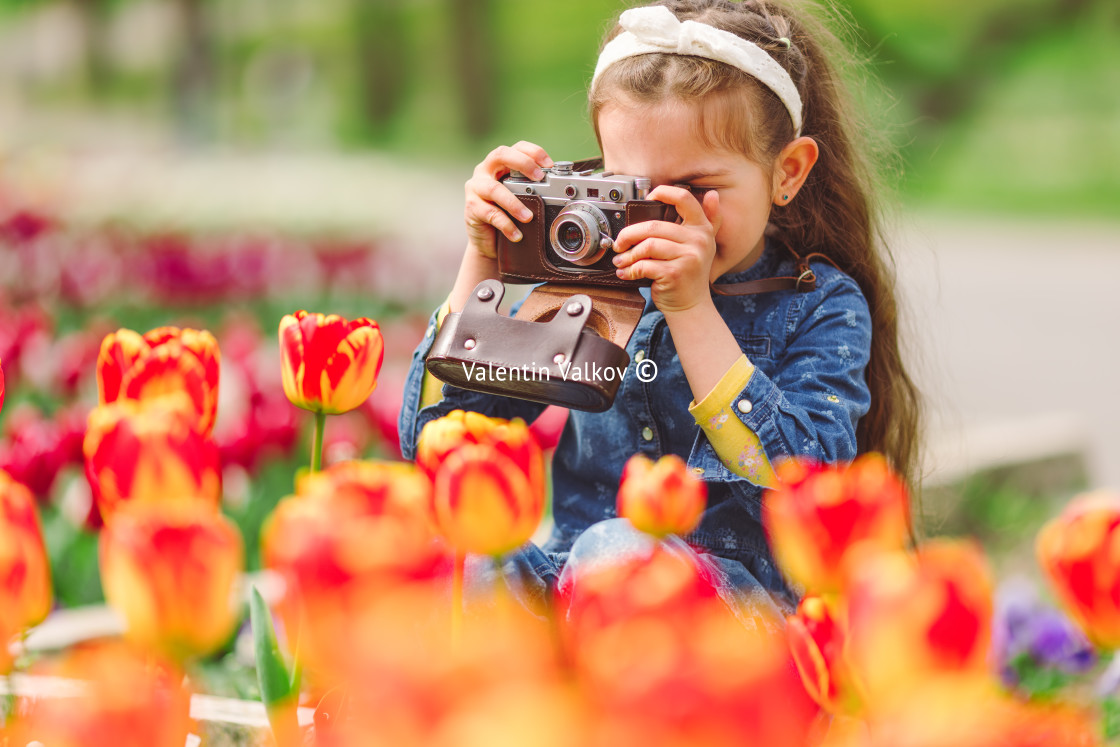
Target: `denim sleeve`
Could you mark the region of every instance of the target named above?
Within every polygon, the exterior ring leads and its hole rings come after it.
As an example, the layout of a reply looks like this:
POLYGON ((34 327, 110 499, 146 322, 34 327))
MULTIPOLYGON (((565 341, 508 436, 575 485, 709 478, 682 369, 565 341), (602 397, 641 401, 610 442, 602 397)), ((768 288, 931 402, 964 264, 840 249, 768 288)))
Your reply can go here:
POLYGON ((403 457, 410 460, 415 458, 417 440, 424 425, 457 409, 479 412, 489 416, 507 419, 521 418, 530 424, 544 411, 545 405, 504 396, 475 392, 444 384, 442 400, 428 407, 419 408, 425 371, 425 361, 435 341, 437 329, 436 319, 438 311, 432 314, 423 339, 414 352, 405 382, 403 400, 398 423, 401 453, 403 457))
MULTIPOLYGON (((853 459, 857 455, 856 425, 870 407, 870 393, 864 375, 870 357, 871 319, 867 303, 855 282, 844 274, 830 272, 815 291, 795 297, 789 311, 787 329, 793 330, 772 377, 755 367, 744 388, 732 399, 729 411, 758 436, 765 454, 775 466, 788 457, 803 456, 827 462, 853 459)), ((740 487, 755 494, 747 479, 730 471, 721 461, 702 430, 698 433, 688 465, 708 481, 728 482, 736 493, 740 487)))

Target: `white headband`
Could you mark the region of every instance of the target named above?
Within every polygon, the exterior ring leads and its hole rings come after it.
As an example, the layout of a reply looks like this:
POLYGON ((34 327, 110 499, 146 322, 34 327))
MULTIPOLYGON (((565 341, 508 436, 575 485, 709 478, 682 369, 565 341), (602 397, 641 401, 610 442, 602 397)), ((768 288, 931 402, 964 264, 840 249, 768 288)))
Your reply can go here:
POLYGON ((775 93, 787 108, 797 135, 802 131, 802 102, 795 85, 787 72, 768 54, 758 46, 729 32, 701 23, 689 20, 682 22, 665 6, 650 6, 630 9, 621 14, 619 23, 625 30, 605 46, 598 60, 592 81, 592 86, 606 68, 624 58, 651 53, 674 54, 701 57, 729 64, 753 76, 775 93))

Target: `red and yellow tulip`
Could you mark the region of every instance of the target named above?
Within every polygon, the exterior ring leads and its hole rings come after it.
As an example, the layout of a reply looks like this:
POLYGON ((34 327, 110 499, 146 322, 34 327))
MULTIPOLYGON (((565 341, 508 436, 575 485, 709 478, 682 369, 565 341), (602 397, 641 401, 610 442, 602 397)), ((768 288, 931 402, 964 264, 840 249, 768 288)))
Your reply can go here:
POLYGON ((40 661, 32 668, 32 674, 52 679, 73 692, 73 696, 41 697, 30 701, 14 728, 11 744, 37 743, 54 747, 182 747, 194 726, 190 718, 190 694, 183 686, 183 674, 169 664, 118 642, 97 642, 80 645, 57 658, 40 661))
POLYGON ((1054 593, 1071 616, 1097 645, 1110 649, 1120 648, 1120 519, 1120 494, 1102 491, 1082 495, 1072 501, 1059 516, 1047 523, 1037 535, 1036 552, 1039 563, 1054 593))
POLYGON ((692 556, 675 552, 658 543, 651 551, 610 563, 579 568, 564 577, 558 590, 560 631, 582 690, 592 705, 602 737, 613 732, 626 735, 625 743, 660 745, 783 745, 803 747, 816 708, 806 695, 790 662, 780 635, 780 620, 756 610, 739 610, 746 619, 737 617, 713 587, 711 571, 692 556))
POLYGON ((50 570, 34 497, 26 487, 16 482, 5 472, 0 469, 0 673, 7 671, 11 664, 8 652, 8 640, 18 632, 42 621, 50 611, 52 596, 50 570))
POLYGON ((215 506, 221 499, 221 473, 219 453, 212 439, 196 430, 196 420, 184 394, 179 393, 145 403, 125 400, 95 408, 90 414, 83 444, 87 475, 97 504, 104 518, 108 521, 120 504, 134 502, 199 501, 215 506))
POLYGON ((502 554, 528 542, 543 516, 546 491, 543 454, 528 426, 520 419, 508 421, 470 412, 456 410, 425 425, 418 442, 417 464, 435 483, 432 512, 437 528, 459 552, 502 554))
POLYGON ((988 660, 990 651, 993 583, 980 546, 970 541, 937 540, 924 543, 913 556, 902 552, 878 553, 861 558, 846 586, 851 663, 873 706, 905 696, 907 688, 939 676, 988 678, 988 660))
POLYGON ((629 519, 636 528, 657 537, 673 534, 684 535, 696 528, 706 505, 706 485, 688 473, 684 460, 675 455, 667 455, 654 462, 639 454, 632 457, 624 467, 617 502, 618 515, 629 519))
MULTIPOLYGON (((504 454, 498 444, 468 444, 458 448, 443 461, 436 476, 433 492, 433 515, 439 531, 458 552, 498 556, 509 552, 529 541, 541 521, 545 500, 542 483, 534 484, 526 473, 526 465, 504 454)), ((539 450, 534 454, 528 454, 526 459, 536 466, 541 457, 539 450)), ((522 422, 526 440, 521 445, 536 444, 522 422)))
POLYGON ((326 315, 299 310, 293 315, 285 315, 279 324, 279 339, 281 355, 283 387, 288 399, 297 406, 316 413, 335 414, 345 413, 362 405, 374 390, 384 357, 384 344, 378 323, 363 317, 348 321, 339 315, 326 315))
POLYGON ((102 532, 100 548, 100 569, 107 601, 127 620, 127 637, 150 650, 157 650, 177 660, 209 653, 227 640, 238 618, 238 609, 233 598, 235 580, 244 567, 243 541, 236 527, 211 506, 187 503, 151 503, 133 505, 119 511, 102 532))
POLYGON ((796 614, 787 618, 786 632, 790 650, 806 690, 815 702, 830 713, 841 715, 857 713, 860 706, 860 696, 851 666, 848 660, 846 619, 837 600, 828 597, 806 596, 799 603, 796 614))
POLYGON ((846 559, 863 549, 897 550, 905 547, 909 537, 909 512, 907 491, 904 484, 891 470, 883 456, 868 453, 849 465, 822 465, 801 460, 789 460, 780 465, 778 471, 780 487, 765 494, 763 502, 763 522, 777 561, 789 578, 813 593, 835 592, 840 588, 846 559))
POLYGON ((104 338, 97 361, 97 376, 101 405, 124 399, 146 402, 171 394, 185 393, 189 397, 196 420, 196 430, 209 435, 215 423, 218 398, 220 355, 217 342, 210 332, 161 326, 142 335, 132 330, 122 329, 104 338))

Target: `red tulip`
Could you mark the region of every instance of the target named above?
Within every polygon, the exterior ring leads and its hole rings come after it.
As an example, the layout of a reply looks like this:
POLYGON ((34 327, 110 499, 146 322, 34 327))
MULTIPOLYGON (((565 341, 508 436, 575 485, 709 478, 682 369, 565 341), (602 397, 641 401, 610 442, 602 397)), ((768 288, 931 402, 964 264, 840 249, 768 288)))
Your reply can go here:
POLYGON ((120 504, 128 502, 163 502, 171 500, 201 501, 215 507, 221 498, 221 475, 218 451, 213 441, 196 430, 193 410, 182 394, 143 404, 127 400, 97 407, 91 412, 83 446, 86 462, 86 473, 101 513, 108 521, 120 504))
POLYGON ((0 359, 0 411, 2 411, 3 407, 5 391, 5 383, 3 369, 3 363, 0 359))
POLYGON ((448 414, 426 424, 422 430, 417 444, 416 463, 433 481, 442 461, 456 449, 466 444, 489 443, 489 433, 506 421, 470 411, 454 410, 448 414))
POLYGON ((146 401, 169 394, 183 392, 189 396, 197 419, 197 430, 209 435, 215 421, 217 408, 220 352, 216 341, 209 332, 171 327, 156 328, 142 336, 132 330, 121 329, 103 339, 97 363, 97 373, 101 404, 113 403, 120 399, 146 401))
POLYGON ((5 472, 0 471, 0 673, 7 671, 11 663, 8 653, 8 640, 14 634, 42 621, 50 611, 52 596, 49 564, 33 496, 27 488, 14 480, 5 472))
POLYGON ((1082 495, 1070 502, 1063 512, 1044 526, 1036 538, 1036 552, 1039 563, 1057 597, 1073 618, 1097 645, 1110 649, 1120 648, 1120 493, 1100 491, 1082 495))
POLYGON ((665 455, 655 463, 638 453, 626 463, 623 471, 617 502, 618 515, 627 518, 637 529, 658 537, 671 534, 684 535, 696 528, 706 505, 706 485, 688 473, 685 462, 676 455, 665 455))
POLYGON ((310 314, 302 309, 293 315, 284 315, 279 327, 282 378, 285 392, 289 400, 297 406, 314 412, 340 414, 360 407, 374 390, 384 357, 384 344, 378 324, 364 317, 349 321, 337 315, 310 314))
POLYGON ((796 615, 788 617, 786 631, 791 652, 806 690, 816 703, 833 714, 849 714, 858 711, 860 698, 848 659, 847 646, 848 637, 846 619, 837 608, 838 602, 819 596, 806 596, 800 602, 796 615))
POLYGON ((763 502, 763 521, 776 559, 788 577, 811 592, 833 592, 839 589, 846 559, 861 549, 895 550, 905 548, 909 535, 907 491, 904 484, 890 469, 884 458, 876 454, 866 454, 849 465, 822 465, 800 460, 788 460, 778 467, 779 488, 766 493, 763 502))
POLYGON ((874 554, 861 559, 846 585, 851 660, 869 699, 877 704, 905 696, 908 687, 938 676, 988 675, 992 611, 992 580, 981 549, 973 542, 940 540, 925 543, 918 549, 916 557, 899 552, 874 554))
POLYGON ((603 738, 612 733, 626 734, 625 743, 657 745, 783 745, 803 747, 816 708, 804 692, 780 638, 780 620, 742 609, 745 620, 739 619, 715 591, 709 569, 658 544, 650 553, 578 570, 563 579, 559 592, 561 636, 582 690, 596 711, 603 738))
POLYGON ((245 566, 242 537, 234 525, 209 505, 178 503, 133 504, 117 512, 102 532, 100 548, 101 575, 107 601, 127 621, 127 637, 148 649, 158 651, 176 660, 208 654, 228 639, 240 613, 233 597, 235 579, 245 566))

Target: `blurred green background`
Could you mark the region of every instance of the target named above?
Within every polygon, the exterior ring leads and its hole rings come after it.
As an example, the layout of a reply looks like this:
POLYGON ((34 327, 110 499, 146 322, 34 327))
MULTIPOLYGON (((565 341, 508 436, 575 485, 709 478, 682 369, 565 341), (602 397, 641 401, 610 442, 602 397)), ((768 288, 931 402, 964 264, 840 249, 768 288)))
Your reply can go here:
MULTIPOLYGON (((0 154, 30 145, 171 142, 177 146, 343 153, 378 149, 423 163, 473 164, 495 144, 530 138, 563 157, 588 155, 596 149, 585 115, 584 91, 602 32, 625 3, 608 0, 0 0, 0 154)), ((856 84, 872 94, 873 115, 903 155, 896 182, 906 202, 959 208, 1069 215, 1114 215, 1120 191, 1120 4, 1112 0, 846 0, 837 7, 860 30, 851 36, 870 63, 856 84), (882 81, 881 90, 862 77, 869 73, 882 81)))

